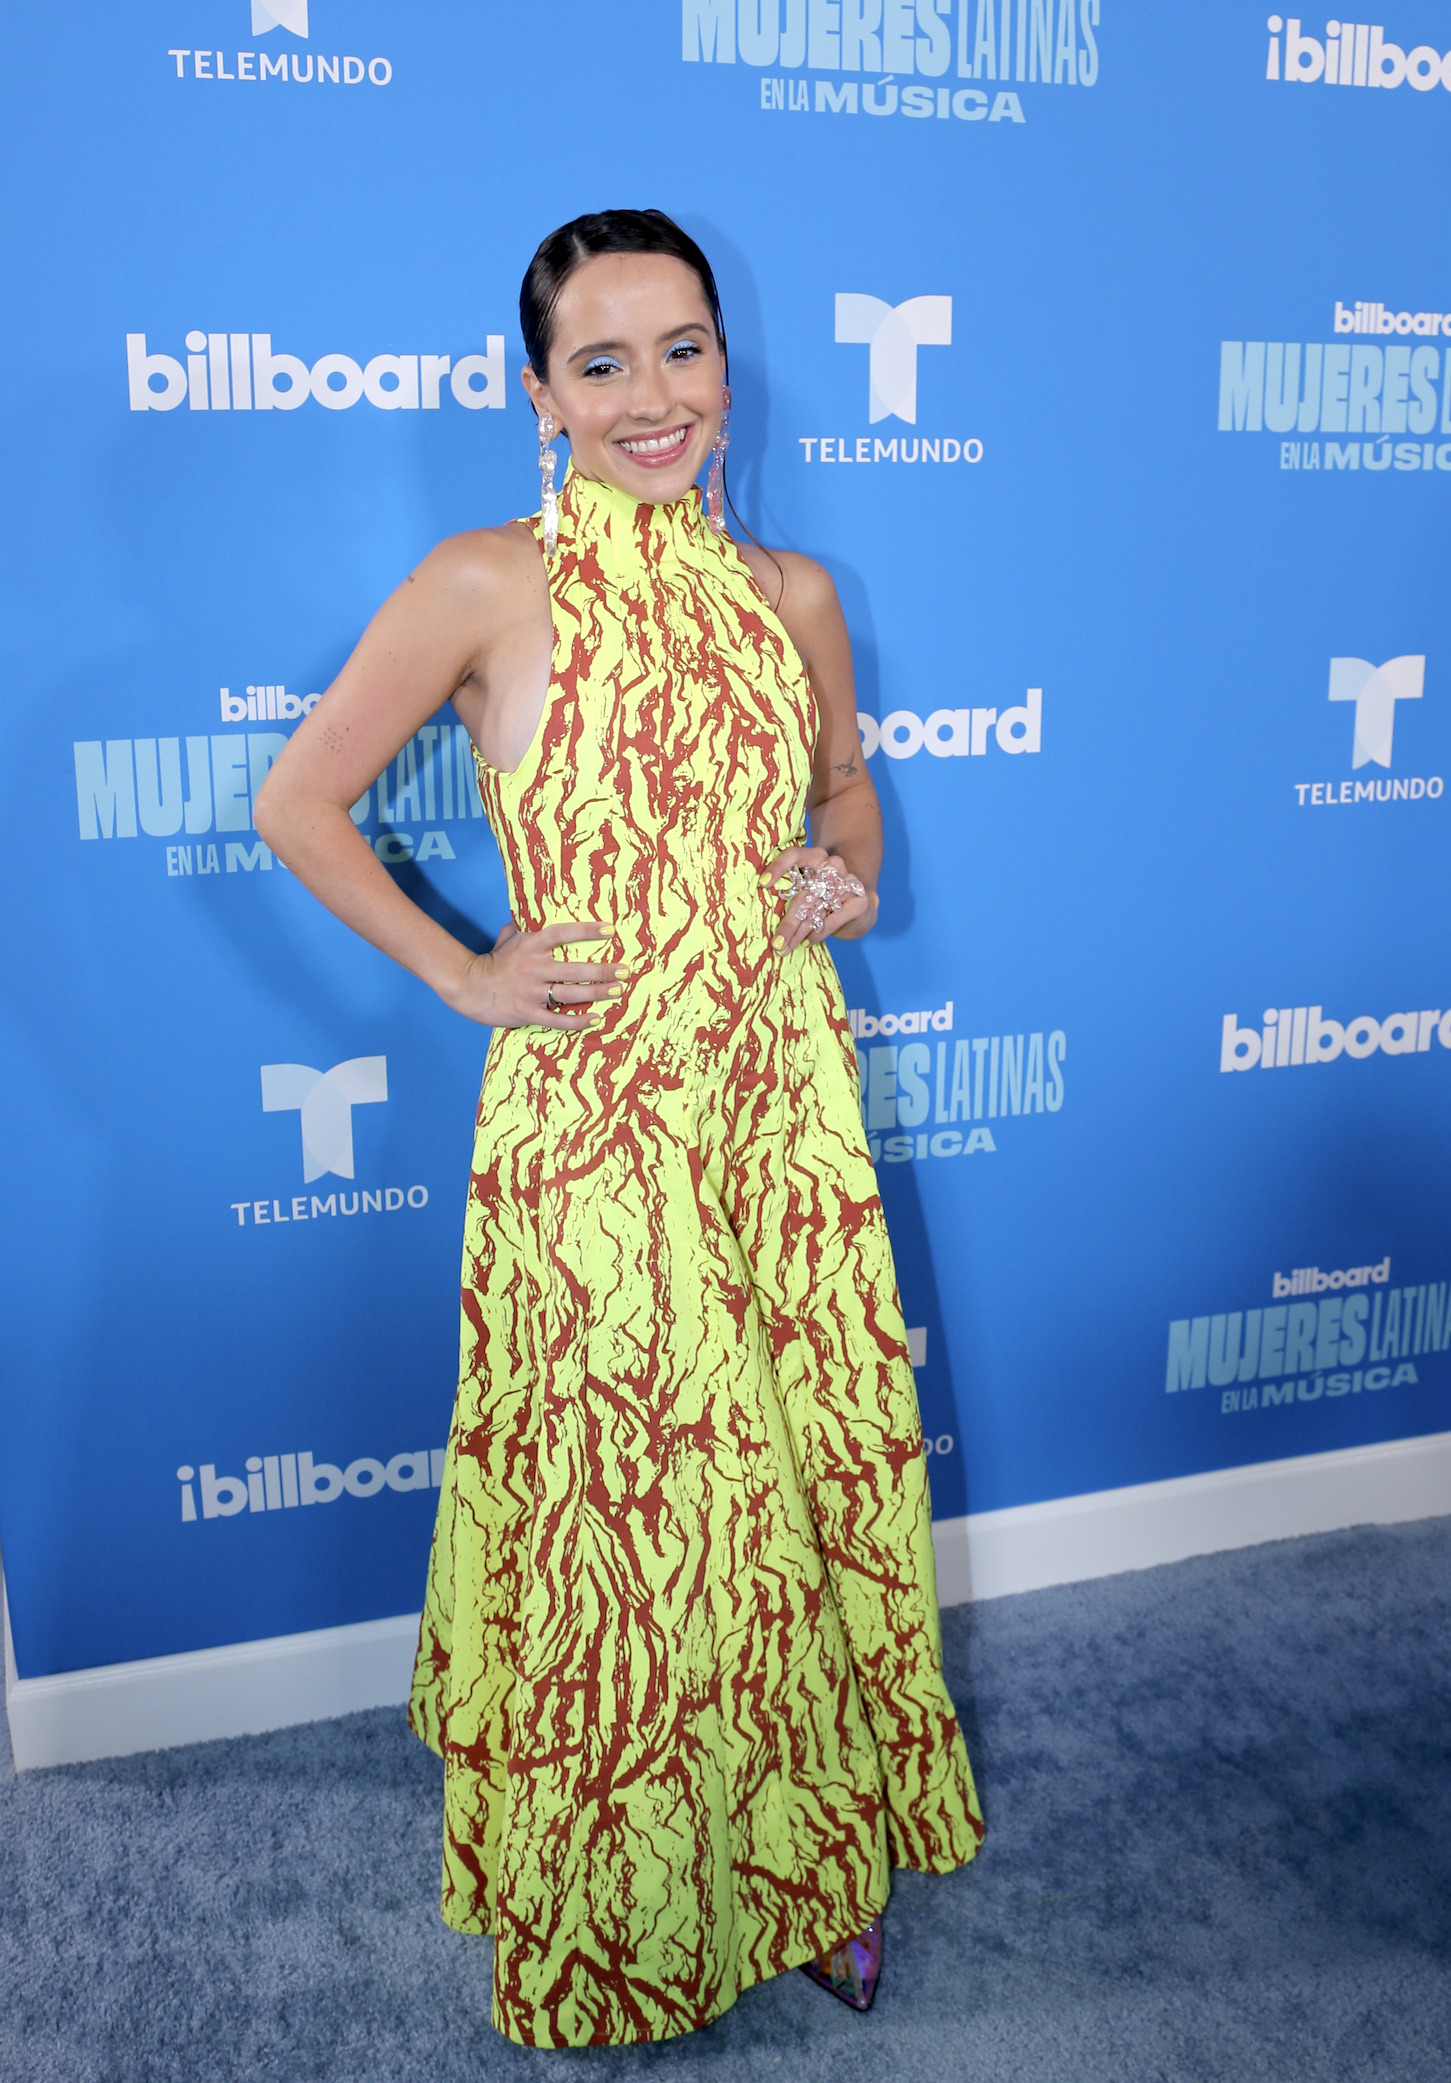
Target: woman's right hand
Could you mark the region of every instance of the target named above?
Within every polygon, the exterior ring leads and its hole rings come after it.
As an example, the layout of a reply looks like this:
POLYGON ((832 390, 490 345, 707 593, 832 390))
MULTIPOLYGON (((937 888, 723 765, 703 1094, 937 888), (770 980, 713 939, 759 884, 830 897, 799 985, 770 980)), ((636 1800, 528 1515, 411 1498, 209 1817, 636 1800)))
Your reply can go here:
POLYGON ((506 1028, 532 1025, 575 1032, 598 1025, 596 1002, 622 996, 621 965, 583 963, 561 957, 562 946, 607 937, 608 928, 595 922, 553 924, 535 932, 521 932, 511 920, 500 932, 490 953, 473 955, 449 1001, 455 1010, 483 1025, 506 1028))

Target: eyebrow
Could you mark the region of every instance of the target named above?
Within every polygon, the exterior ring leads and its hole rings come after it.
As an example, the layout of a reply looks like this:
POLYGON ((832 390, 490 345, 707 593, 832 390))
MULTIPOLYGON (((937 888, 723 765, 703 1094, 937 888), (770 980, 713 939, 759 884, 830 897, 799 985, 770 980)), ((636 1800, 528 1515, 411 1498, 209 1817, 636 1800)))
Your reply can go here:
MULTIPOLYGON (((713 330, 707 322, 691 321, 666 330, 657 339, 657 345, 689 333, 709 334, 713 330)), ((627 344, 616 340, 605 340, 582 347, 567 358, 568 363, 600 353, 617 351, 627 344)))

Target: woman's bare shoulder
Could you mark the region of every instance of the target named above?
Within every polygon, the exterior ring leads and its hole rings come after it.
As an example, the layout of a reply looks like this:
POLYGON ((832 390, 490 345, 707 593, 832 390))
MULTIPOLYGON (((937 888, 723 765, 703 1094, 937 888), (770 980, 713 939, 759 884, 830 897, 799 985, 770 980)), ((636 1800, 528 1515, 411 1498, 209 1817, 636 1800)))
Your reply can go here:
POLYGON ((736 546, 803 658, 809 656, 823 638, 839 628, 842 616, 834 581, 822 565, 803 553, 787 550, 771 550, 747 541, 736 546))
POLYGON ((408 576, 404 587, 421 587, 426 594, 491 604, 528 601, 535 590, 543 592, 545 583, 543 562, 538 542, 526 526, 516 521, 498 526, 468 530, 444 539, 436 545, 408 576))

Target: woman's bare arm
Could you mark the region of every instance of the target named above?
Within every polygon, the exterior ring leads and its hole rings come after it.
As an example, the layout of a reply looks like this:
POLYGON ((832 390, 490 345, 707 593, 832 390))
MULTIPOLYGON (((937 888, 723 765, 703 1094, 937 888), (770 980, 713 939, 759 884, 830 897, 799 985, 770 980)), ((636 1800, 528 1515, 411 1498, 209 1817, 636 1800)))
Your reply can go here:
POLYGON ((804 930, 794 905, 781 930, 788 949, 806 938, 861 937, 875 924, 878 907, 876 889, 883 853, 881 817, 876 792, 866 768, 858 726, 850 641, 834 584, 821 565, 795 552, 775 552, 784 584, 766 554, 753 545, 741 551, 770 600, 780 596, 777 612, 806 668, 817 706, 817 729, 812 782, 807 803, 814 846, 786 850, 771 867, 775 874, 791 866, 818 867, 829 861, 861 883, 866 895, 847 899, 814 934, 804 930))
POLYGON ((556 950, 566 942, 598 937, 606 928, 583 920, 532 934, 503 933, 491 955, 475 955, 405 896, 351 820, 349 810, 420 726, 451 698, 477 737, 485 720, 497 727, 501 685, 527 669, 538 647, 539 612, 548 628, 548 600, 537 545, 522 530, 507 528, 454 537, 438 546, 380 608, 336 680, 295 732, 258 794, 253 821, 267 844, 331 912, 426 983, 451 1007, 482 1024, 578 1027, 582 1018, 544 1009, 551 987, 562 1004, 583 1005, 607 995, 614 968, 561 962, 556 950))

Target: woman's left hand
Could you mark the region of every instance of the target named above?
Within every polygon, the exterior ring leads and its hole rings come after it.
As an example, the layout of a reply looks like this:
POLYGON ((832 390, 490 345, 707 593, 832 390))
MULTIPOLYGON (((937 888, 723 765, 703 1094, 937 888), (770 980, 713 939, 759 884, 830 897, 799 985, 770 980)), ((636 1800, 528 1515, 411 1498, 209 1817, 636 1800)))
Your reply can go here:
POLYGON ((784 898, 796 879, 789 870, 812 877, 812 881, 797 888, 773 943, 778 952, 787 952, 806 942, 820 943, 833 934, 854 937, 869 930, 875 920, 878 899, 868 892, 839 855, 831 854, 822 847, 786 848, 772 863, 762 878, 784 898), (821 917, 823 899, 832 907, 821 917))

